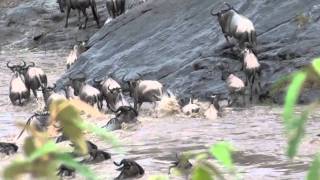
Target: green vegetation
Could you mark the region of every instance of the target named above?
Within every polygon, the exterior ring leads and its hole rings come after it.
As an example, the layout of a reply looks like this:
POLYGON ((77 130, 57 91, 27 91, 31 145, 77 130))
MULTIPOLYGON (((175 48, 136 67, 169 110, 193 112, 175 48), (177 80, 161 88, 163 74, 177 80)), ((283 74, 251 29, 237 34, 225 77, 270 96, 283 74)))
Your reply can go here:
MULTIPOLYGON (((33 127, 27 127, 27 129, 32 135, 26 139, 23 147, 24 157, 13 161, 4 171, 4 179, 17 179, 24 174, 28 174, 35 178, 59 179, 57 178, 56 171, 61 164, 73 168, 83 176, 89 179, 95 179, 94 173, 86 166, 76 161, 63 149, 55 144, 49 137, 48 132, 44 132, 44 133, 36 131, 33 127)), ((100 114, 96 110, 80 101, 74 100, 69 101, 60 101, 53 103, 50 109, 50 124, 53 126, 61 126, 63 132, 75 146, 75 152, 82 154, 87 154, 87 146, 85 140, 84 133, 85 131, 93 133, 117 147, 118 143, 111 134, 100 128, 83 120, 80 115, 80 109, 92 115, 100 114)))
MULTIPOLYGON (((298 115, 294 113, 294 108, 297 103, 300 94, 304 86, 308 84, 312 84, 313 85, 319 83, 320 75, 320 58, 313 60, 311 66, 304 69, 296 73, 292 77, 292 81, 288 88, 288 90, 285 98, 285 102, 283 116, 287 138, 288 138, 288 143, 287 154, 289 158, 293 158, 297 153, 300 142, 303 137, 305 133, 305 125, 308 119, 309 114, 319 105, 319 102, 315 102, 305 108, 302 113, 298 115)), ((320 166, 320 158, 317 154, 311 166, 307 178, 309 180, 316 180, 319 178, 320 166)))

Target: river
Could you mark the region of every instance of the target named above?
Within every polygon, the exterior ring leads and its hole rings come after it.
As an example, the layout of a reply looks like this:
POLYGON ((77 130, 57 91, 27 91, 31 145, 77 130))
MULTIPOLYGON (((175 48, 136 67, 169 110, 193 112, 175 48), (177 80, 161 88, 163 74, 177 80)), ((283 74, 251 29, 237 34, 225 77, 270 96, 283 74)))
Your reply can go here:
MULTIPOLYGON (((306 175, 309 164, 320 143, 320 138, 316 137, 319 132, 320 124, 317 120, 319 117, 319 113, 315 113, 310 119, 307 125, 307 132, 299 151, 298 157, 291 161, 285 156, 286 141, 283 131, 283 127, 281 117, 282 110, 280 106, 255 106, 244 109, 226 109, 223 117, 213 121, 200 118, 190 118, 180 115, 158 118, 149 117, 146 112, 150 111, 146 105, 145 110, 139 118, 141 123, 131 128, 115 131, 115 135, 123 146, 124 154, 120 154, 113 149, 108 144, 93 137, 89 138, 94 142, 102 149, 112 153, 112 160, 119 161, 123 158, 131 158, 136 160, 145 169, 146 173, 142 179, 147 179, 149 175, 163 174, 167 174, 169 165, 175 158, 175 153, 186 151, 200 151, 209 147, 214 143, 221 140, 231 142, 236 149, 234 158, 238 173, 245 179, 303 179, 306 175)), ((6 61, 18 62, 22 60, 29 62, 33 61, 46 72, 48 76, 49 84, 57 80, 66 69, 65 64, 65 58, 68 54, 67 50, 55 51, 41 51, 35 50, 31 51, 23 50, 2 50, 0 58, 0 117, 1 127, 0 140, 7 142, 14 142, 19 130, 16 126, 16 121, 24 121, 35 111, 40 108, 37 103, 33 98, 25 107, 19 107, 11 105, 8 95, 10 75, 12 74, 6 66, 6 61)), ((91 166, 100 179, 107 179, 118 175, 111 160, 91 166)), ((0 161, 1 166, 7 164, 13 157, 2 157, 0 161)), ((94 120, 91 122, 101 125, 106 124, 108 117, 104 119, 94 120)), ((77 179, 81 178, 77 173, 77 179)), ((17 143, 21 145, 21 140, 17 143)), ((172 177, 173 180, 178 177, 172 177)))

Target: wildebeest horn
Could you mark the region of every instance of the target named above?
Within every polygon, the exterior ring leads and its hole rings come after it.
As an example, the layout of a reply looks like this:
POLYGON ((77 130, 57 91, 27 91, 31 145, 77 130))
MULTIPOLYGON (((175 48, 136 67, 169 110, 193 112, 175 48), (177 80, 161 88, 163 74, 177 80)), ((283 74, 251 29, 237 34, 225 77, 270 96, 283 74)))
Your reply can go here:
POLYGON ((113 163, 117 166, 121 166, 123 163, 123 162, 122 160, 119 164, 114 161, 113 163))
POLYGON ((141 79, 142 75, 143 74, 137 73, 138 77, 138 79, 141 79))
POLYGON ((211 15, 213 16, 217 16, 221 13, 220 12, 216 13, 213 13, 214 7, 211 11, 211 15))
POLYGON ((21 66, 19 67, 25 68, 27 64, 25 64, 27 63, 23 60, 20 61, 24 64, 18 66, 21 66))
POLYGON ((10 65, 10 61, 7 62, 7 67, 11 69, 17 66, 13 65, 10 65))
POLYGON ((123 83, 125 83, 129 81, 125 81, 125 77, 127 76, 123 75, 122 79, 121 79, 123 83))
POLYGON ((27 68, 31 67, 35 67, 35 63, 33 62, 31 62, 30 65, 27 66, 27 68))
POLYGON ((224 2, 224 6, 225 4, 229 9, 233 9, 233 6, 228 3, 229 2, 224 2))
POLYGON ((97 78, 95 78, 93 79, 94 83, 101 83, 102 80, 97 80, 97 78))

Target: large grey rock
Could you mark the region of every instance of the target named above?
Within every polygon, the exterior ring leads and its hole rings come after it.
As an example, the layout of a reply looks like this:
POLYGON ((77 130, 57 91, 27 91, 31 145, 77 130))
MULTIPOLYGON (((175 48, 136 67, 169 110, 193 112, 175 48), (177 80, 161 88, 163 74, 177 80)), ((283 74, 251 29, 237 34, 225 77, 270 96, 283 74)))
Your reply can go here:
MULTIPOLYGON (((151 0, 146 3, 129 11, 101 29, 91 37, 89 43, 91 47, 63 77, 59 82, 60 87, 65 81, 67 76, 81 72, 85 72, 90 80, 96 77, 101 77, 111 72, 115 73, 116 77, 120 79, 125 73, 128 78, 133 78, 138 73, 142 74, 144 79, 158 79, 166 86, 182 97, 186 97, 192 94, 201 98, 205 98, 212 93, 227 93, 225 84, 221 79, 221 73, 215 65, 222 61, 228 62, 232 68, 240 77, 244 78, 244 74, 240 70, 241 65, 239 56, 229 49, 223 48, 226 44, 216 18, 210 15, 210 11, 213 7, 217 11, 222 8, 224 1, 220 0, 151 0)), ((275 1, 231 0, 230 3, 243 14, 250 18, 254 22, 258 36, 258 57, 262 65, 262 78, 263 94, 267 99, 272 84, 279 78, 308 64, 312 59, 320 54, 319 18, 320 14, 320 0, 289 0, 275 1)), ((319 90, 309 93, 313 98, 302 97, 302 103, 319 96, 319 90)), ((283 92, 279 91, 273 96, 274 102, 281 102, 283 92)))

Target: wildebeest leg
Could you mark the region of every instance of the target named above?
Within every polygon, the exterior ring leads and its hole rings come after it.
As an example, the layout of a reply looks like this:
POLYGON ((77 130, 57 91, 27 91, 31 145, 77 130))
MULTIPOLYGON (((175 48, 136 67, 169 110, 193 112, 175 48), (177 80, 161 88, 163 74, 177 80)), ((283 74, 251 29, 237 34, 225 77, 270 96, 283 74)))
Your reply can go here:
POLYGON ((85 23, 83 29, 85 29, 87 25, 88 18, 85 7, 84 9, 82 9, 83 14, 85 17, 85 23))
POLYGON ((78 9, 78 22, 79 30, 81 27, 81 11, 82 10, 78 9))
POLYGON ((68 26, 68 20, 70 13, 71 7, 67 6, 67 12, 66 19, 65 28, 69 27, 68 26))
POLYGON ((241 95, 242 95, 243 106, 246 106, 246 96, 245 89, 241 91, 240 94, 241 95))
POLYGON ((36 89, 32 89, 32 91, 36 99, 37 101, 38 99, 37 94, 37 90, 36 89))
POLYGON ((18 101, 20 106, 22 106, 22 94, 19 94, 19 101, 18 101))
POLYGON ((91 0, 91 5, 92 13, 96 22, 98 27, 100 27, 99 19, 98 12, 96 7, 96 3, 95 0, 91 0))

